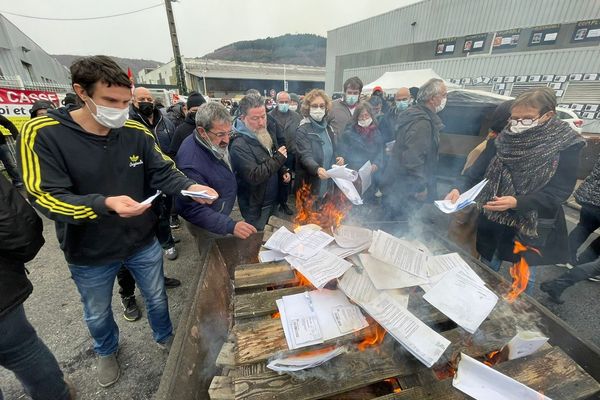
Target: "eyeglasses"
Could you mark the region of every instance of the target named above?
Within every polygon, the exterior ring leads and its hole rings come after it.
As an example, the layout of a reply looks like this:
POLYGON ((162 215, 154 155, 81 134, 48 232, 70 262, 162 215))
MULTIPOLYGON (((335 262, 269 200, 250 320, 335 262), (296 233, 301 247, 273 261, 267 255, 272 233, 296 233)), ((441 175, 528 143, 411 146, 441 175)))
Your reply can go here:
POLYGON ((509 118, 508 122, 510 126, 516 126, 519 122, 524 126, 530 126, 536 121, 540 119, 543 115, 541 116, 536 117, 538 118, 526 118, 520 119, 522 118, 515 119, 509 118))
POLYGON ((312 109, 326 109, 326 104, 324 103, 320 104, 311 104, 310 107, 312 109))
POLYGON ((220 139, 222 139, 229 136, 233 133, 233 131, 221 132, 213 132, 209 130, 205 132, 207 132, 210 133, 216 137, 220 139))

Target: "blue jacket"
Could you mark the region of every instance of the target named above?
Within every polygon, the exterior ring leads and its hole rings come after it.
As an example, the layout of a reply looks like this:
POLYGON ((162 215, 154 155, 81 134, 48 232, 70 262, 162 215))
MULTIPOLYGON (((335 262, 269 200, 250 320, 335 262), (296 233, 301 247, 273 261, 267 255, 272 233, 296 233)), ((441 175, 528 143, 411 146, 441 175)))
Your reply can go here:
POLYGON ((233 233, 236 222, 229 216, 236 200, 237 184, 235 175, 225 161, 194 133, 183 140, 176 157, 176 163, 181 172, 198 183, 211 187, 218 192, 219 197, 212 205, 202 205, 184 196, 176 196, 176 207, 179 214, 190 223, 216 234, 224 235, 233 233))

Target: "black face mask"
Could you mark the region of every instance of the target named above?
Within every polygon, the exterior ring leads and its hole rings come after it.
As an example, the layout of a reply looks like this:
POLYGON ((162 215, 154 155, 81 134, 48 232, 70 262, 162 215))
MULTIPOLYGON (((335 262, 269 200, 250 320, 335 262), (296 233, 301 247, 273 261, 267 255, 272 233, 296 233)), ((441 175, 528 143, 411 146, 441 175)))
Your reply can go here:
POLYGON ((147 117, 151 116, 153 114, 154 110, 154 104, 151 102, 139 102, 138 108, 141 114, 142 114, 147 117))

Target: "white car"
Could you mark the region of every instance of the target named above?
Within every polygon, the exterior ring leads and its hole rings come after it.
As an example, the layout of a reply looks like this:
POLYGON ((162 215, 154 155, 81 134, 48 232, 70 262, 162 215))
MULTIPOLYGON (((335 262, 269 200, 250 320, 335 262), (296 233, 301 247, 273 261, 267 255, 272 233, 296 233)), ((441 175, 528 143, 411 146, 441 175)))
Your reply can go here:
POLYGON ((583 120, 578 117, 571 109, 560 107, 556 107, 556 113, 558 118, 565 121, 569 123, 569 124, 577 133, 581 134, 582 130, 583 120))

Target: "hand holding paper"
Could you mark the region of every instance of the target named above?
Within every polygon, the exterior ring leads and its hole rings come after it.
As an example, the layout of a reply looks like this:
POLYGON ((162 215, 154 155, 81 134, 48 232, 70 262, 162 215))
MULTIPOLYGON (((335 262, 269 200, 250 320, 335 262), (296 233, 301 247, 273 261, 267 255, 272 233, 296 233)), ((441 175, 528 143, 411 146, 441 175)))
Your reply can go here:
POLYGON ((434 202, 437 208, 443 212, 449 214, 460 210, 474 203, 474 201, 488 181, 489 180, 485 179, 458 197, 457 201, 453 203, 451 199, 445 200, 439 200, 434 202))

